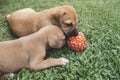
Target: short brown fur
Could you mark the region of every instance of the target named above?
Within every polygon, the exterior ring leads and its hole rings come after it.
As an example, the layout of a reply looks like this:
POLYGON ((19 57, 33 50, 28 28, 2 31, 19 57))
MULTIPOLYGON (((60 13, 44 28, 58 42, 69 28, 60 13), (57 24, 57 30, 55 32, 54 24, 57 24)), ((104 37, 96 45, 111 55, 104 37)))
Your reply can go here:
POLYGON ((45 27, 39 30, 39 31, 28 36, 22 37, 18 39, 10 41, 8 41, 0 42, 0 71, 4 73, 16 72, 17 71, 22 68, 30 68, 28 69, 37 71, 53 66, 62 65, 66 65, 67 62, 68 64, 68 60, 64 58, 60 58, 56 59, 55 58, 51 58, 44 60, 44 58, 46 54, 46 49, 51 48, 61 48, 65 43, 65 37, 62 31, 59 27, 53 25, 49 25, 45 27))
POLYGON ((6 18, 10 26, 10 27, 15 34, 20 37, 23 36, 24 36, 28 35, 37 31, 41 28, 48 25, 56 25, 60 27, 66 35, 70 35, 68 34, 72 32, 72 31, 77 29, 78 20, 77 19, 77 15, 75 9, 71 6, 65 5, 63 6, 58 6, 53 8, 47 9, 43 11, 39 12, 35 12, 33 9, 29 8, 22 9, 14 12, 13 13, 6 16, 6 18), (68 25, 71 24, 73 25, 68 25))

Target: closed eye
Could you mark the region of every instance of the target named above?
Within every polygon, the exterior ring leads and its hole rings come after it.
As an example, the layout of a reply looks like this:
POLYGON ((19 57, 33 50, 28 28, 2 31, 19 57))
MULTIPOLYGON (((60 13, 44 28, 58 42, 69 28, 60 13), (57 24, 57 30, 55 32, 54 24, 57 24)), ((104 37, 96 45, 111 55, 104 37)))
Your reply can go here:
POLYGON ((74 25, 71 23, 64 23, 69 27, 74 25))

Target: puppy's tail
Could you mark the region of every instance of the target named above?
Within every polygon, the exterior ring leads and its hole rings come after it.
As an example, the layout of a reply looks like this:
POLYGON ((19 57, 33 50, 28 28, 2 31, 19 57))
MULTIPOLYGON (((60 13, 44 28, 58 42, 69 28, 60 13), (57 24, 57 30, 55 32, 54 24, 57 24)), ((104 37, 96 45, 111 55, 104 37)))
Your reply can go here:
POLYGON ((6 15, 5 16, 5 20, 7 20, 7 22, 11 15, 12 14, 10 14, 6 15))

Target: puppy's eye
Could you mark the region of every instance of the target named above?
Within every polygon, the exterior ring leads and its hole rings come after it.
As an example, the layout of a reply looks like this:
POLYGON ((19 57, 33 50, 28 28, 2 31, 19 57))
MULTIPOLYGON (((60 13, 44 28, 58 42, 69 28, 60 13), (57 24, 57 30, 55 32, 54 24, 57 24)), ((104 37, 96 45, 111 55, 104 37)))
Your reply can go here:
POLYGON ((73 24, 71 23, 65 23, 66 25, 70 27, 71 26, 73 26, 73 24))

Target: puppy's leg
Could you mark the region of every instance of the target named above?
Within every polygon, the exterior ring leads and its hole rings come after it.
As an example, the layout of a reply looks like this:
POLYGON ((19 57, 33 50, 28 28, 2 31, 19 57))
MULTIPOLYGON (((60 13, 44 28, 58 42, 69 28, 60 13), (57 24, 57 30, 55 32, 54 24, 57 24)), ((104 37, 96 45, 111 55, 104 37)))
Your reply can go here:
POLYGON ((59 58, 57 59, 53 58, 49 58, 49 59, 41 61, 37 60, 33 61, 30 66, 30 68, 35 70, 36 71, 37 71, 47 68, 54 66, 62 65, 66 65, 69 61, 65 58, 59 58))

